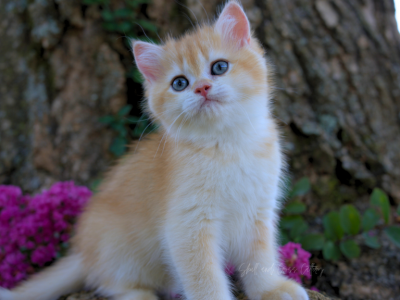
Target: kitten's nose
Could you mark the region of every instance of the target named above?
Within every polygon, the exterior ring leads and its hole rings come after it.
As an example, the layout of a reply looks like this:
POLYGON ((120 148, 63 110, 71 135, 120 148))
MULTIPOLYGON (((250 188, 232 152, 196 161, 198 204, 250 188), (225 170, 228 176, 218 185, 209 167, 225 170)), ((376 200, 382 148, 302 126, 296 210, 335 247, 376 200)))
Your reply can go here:
POLYGON ((204 82, 199 82, 195 87, 195 93, 197 94, 201 94, 205 98, 208 92, 211 87, 211 84, 204 82))

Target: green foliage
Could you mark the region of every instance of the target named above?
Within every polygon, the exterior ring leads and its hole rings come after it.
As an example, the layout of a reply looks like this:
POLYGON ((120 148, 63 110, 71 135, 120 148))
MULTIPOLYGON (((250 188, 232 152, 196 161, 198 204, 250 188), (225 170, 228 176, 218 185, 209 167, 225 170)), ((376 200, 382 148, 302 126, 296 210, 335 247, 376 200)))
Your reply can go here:
MULTIPOLYGON (((301 243, 302 247, 309 251, 322 251, 323 259, 332 260, 338 260, 343 256, 349 259, 357 258, 360 254, 361 250, 354 237, 361 233, 365 245, 376 250, 382 246, 375 232, 380 230, 379 224, 381 219, 385 222, 383 229, 388 238, 396 245, 400 247, 400 227, 396 226, 387 226, 390 222, 390 204, 387 196, 381 189, 375 188, 371 195, 371 204, 372 208, 368 208, 362 216, 355 206, 350 204, 342 205, 338 211, 331 211, 322 217, 324 233, 308 233, 309 225, 301 215, 307 208, 300 198, 312 189, 308 179, 302 177, 294 186, 289 195, 294 199, 290 200, 283 210, 283 215, 280 220, 280 234, 282 244, 291 241, 301 243)), ((400 206, 396 211, 400 214, 400 206)))
POLYGON ((342 241, 340 244, 340 249, 342 253, 343 254, 348 258, 350 259, 359 257, 361 251, 359 247, 355 241, 353 240, 345 240, 347 241, 342 241))
POLYGON ((363 235, 365 243, 365 244, 371 248, 376 249, 380 248, 381 245, 380 244, 377 237, 375 236, 371 236, 369 233, 365 232, 364 231, 363 235))
POLYGON ((340 212, 340 222, 343 229, 347 234, 355 235, 359 232, 361 225, 361 218, 359 213, 357 209, 352 205, 345 205, 341 207, 340 212))
POLYGON ((374 188, 373 192, 371 195, 370 201, 373 207, 374 207, 379 210, 384 219, 385 223, 387 224, 389 223, 390 213, 390 204, 387 196, 385 192, 378 188, 374 188))
POLYGON ((400 217, 400 204, 397 208, 397 215, 399 215, 400 217))
POLYGON ((399 247, 400 247, 400 227, 396 226, 391 226, 384 229, 384 231, 385 233, 393 243, 399 247))
POLYGON ((119 157, 123 155, 126 151, 126 146, 130 139, 130 136, 135 137, 139 137, 143 134, 151 131, 155 129, 156 127, 150 123, 149 123, 147 118, 143 114, 140 118, 128 116, 130 111, 131 111, 132 107, 131 105, 126 105, 119 110, 116 115, 107 115, 100 118, 99 121, 104 124, 108 126, 116 132, 117 136, 113 140, 109 148, 110 152, 114 154, 114 156, 119 157), (133 131, 130 131, 129 125, 133 125, 132 124, 136 125, 133 131))
POLYGON ((329 260, 339 260, 341 257, 341 252, 339 247, 333 241, 329 240, 328 240, 324 243, 323 248, 323 255, 324 259, 329 260))
MULTIPOLYGON (((108 31, 120 34, 128 38, 126 41, 128 48, 131 48, 131 39, 138 40, 144 40, 138 33, 147 31, 146 40, 156 43, 157 42, 150 37, 157 32, 157 27, 147 20, 142 17, 140 13, 142 5, 151 2, 148 0, 124 0, 124 6, 119 8, 114 8, 111 4, 111 0, 83 0, 83 3, 87 5, 96 5, 100 6, 103 23, 103 28, 108 31)), ((142 83, 143 81, 142 77, 136 67, 132 66, 131 70, 127 73, 127 77, 132 78, 135 82, 142 83)))
POLYGON ((299 201, 295 201, 290 203, 285 207, 284 212, 287 214, 298 214, 302 213, 306 211, 306 205, 302 203, 299 201))
POLYGON ((305 195, 306 194, 310 191, 311 187, 311 185, 309 180, 307 177, 303 177, 295 184, 289 195, 290 198, 292 198, 305 195))
POLYGON ((324 237, 322 234, 308 234, 301 237, 300 242, 302 244, 302 248, 309 251, 314 250, 322 250, 324 243, 325 238, 324 237))
POLYGON ((289 235, 291 239, 295 242, 300 242, 300 239, 303 233, 305 233, 308 228, 308 225, 304 219, 298 219, 293 222, 293 226, 291 227, 289 235))
POLYGON ((113 9, 111 4, 111 0, 84 0, 83 3, 87 5, 98 5, 102 8, 101 14, 103 21, 103 26, 106 30, 123 34, 128 36, 132 38, 139 39, 136 34, 138 30, 138 27, 151 32, 157 32, 156 26, 148 21, 139 17, 140 10, 142 5, 150 2, 147 0, 125 0, 125 6, 121 8, 113 9))
POLYGON ((324 216, 323 219, 323 223, 325 231, 325 235, 327 239, 334 241, 341 240, 344 234, 344 231, 340 224, 340 217, 338 212, 333 211, 324 216))
POLYGON ((364 231, 368 231, 374 228, 378 223, 380 218, 376 211, 372 209, 367 209, 363 216, 362 221, 362 228, 364 231))

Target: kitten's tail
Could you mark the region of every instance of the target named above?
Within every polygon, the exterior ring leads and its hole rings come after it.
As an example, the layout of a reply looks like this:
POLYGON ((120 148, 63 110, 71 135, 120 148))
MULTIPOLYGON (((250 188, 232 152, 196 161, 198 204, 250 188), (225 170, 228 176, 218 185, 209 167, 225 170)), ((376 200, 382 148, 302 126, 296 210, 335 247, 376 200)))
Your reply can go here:
POLYGON ((84 281, 84 275, 81 257, 77 254, 73 254, 61 259, 53 265, 36 275, 13 290, 0 289, 0 300, 55 300, 59 297, 65 294, 76 291, 83 287, 84 281))

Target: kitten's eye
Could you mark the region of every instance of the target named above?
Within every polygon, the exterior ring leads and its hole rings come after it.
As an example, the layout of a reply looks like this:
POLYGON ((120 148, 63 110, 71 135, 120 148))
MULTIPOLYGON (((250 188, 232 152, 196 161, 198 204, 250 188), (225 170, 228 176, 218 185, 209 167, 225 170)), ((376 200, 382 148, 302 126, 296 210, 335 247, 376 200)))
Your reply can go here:
POLYGON ((227 71, 228 67, 228 63, 225 61, 218 61, 212 65, 211 71, 212 75, 221 75, 225 73, 227 71))
POLYGON ((174 90, 179 91, 181 91, 185 89, 188 85, 188 80, 184 77, 179 77, 173 80, 175 81, 172 82, 172 86, 174 90))

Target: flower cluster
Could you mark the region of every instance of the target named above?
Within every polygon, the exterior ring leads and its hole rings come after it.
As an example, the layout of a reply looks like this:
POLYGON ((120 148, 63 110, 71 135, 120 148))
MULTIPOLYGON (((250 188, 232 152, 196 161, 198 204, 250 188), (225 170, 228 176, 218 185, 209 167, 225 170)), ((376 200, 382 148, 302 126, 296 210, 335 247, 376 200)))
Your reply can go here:
POLYGON ((282 270, 286 277, 294 280, 299 283, 302 283, 302 278, 304 277, 311 280, 311 275, 309 258, 311 257, 311 254, 303 249, 302 249, 300 244, 290 242, 285 245, 280 247, 281 260, 282 264, 282 270))
POLYGON ((76 186, 73 182, 60 182, 55 184, 48 190, 34 197, 24 196, 19 187, 0 185, 0 287, 11 288, 39 268, 52 261, 65 250, 70 236, 73 230, 73 225, 76 218, 81 212, 91 195, 90 190, 85 187, 76 186))

